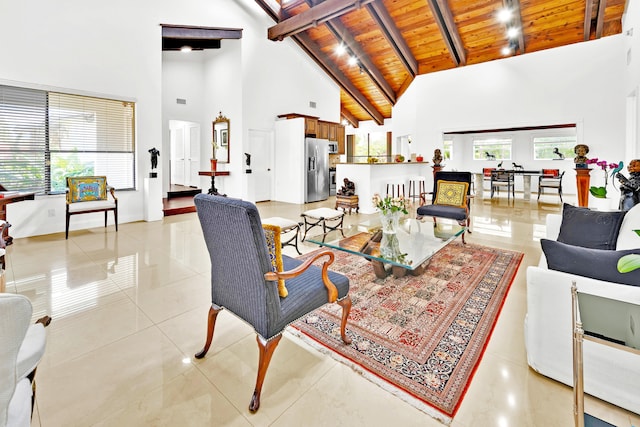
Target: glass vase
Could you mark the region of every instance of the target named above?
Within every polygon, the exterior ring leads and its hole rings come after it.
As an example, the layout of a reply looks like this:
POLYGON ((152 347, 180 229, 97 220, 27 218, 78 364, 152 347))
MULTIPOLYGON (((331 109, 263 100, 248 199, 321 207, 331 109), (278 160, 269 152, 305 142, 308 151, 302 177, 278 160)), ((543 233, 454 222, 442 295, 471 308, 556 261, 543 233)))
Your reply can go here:
POLYGON ((399 221, 401 214, 400 210, 395 212, 381 212, 381 227, 383 234, 395 234, 399 226, 399 221))

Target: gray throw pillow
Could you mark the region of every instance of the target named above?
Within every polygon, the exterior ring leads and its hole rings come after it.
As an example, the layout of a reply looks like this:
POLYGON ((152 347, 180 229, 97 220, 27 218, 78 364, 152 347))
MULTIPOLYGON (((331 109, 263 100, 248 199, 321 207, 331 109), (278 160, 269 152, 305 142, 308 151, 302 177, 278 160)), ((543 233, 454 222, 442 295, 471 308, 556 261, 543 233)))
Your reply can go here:
POLYGON ((566 203, 563 205, 562 220, 557 241, 576 246, 580 246, 586 248, 615 250, 619 231, 626 212, 620 211, 596 211, 581 207, 577 207, 566 203))
POLYGON ((629 254, 640 254, 640 249, 620 250, 620 251, 585 248, 545 239, 541 239, 541 246, 546 258, 549 269, 591 278, 604 281, 635 286, 640 286, 640 269, 627 273, 620 273, 617 269, 617 261, 623 256, 629 254))

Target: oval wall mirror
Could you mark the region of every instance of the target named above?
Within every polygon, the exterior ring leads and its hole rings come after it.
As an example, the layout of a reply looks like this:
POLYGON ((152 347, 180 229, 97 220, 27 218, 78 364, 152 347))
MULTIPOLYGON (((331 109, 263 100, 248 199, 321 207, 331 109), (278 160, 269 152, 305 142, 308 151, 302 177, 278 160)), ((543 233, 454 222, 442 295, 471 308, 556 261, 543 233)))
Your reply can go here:
POLYGON ((213 136, 212 151, 213 159, 217 159, 219 163, 230 163, 230 120, 224 116, 220 112, 218 117, 213 122, 213 136))

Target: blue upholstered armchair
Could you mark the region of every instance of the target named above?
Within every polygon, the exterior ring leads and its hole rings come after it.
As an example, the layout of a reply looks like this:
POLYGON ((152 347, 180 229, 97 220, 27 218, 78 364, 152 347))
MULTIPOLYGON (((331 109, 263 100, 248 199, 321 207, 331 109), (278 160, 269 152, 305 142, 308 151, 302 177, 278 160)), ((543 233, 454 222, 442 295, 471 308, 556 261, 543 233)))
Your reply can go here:
POLYGON ((286 326, 310 312, 328 303, 337 302, 342 308, 341 335, 344 342, 349 344, 350 340, 346 334, 346 322, 351 308, 348 277, 327 270, 335 257, 331 251, 323 251, 303 262, 282 254, 282 272, 274 270, 258 211, 254 204, 241 200, 211 195, 199 194, 194 199, 211 262, 211 287, 212 305, 209 311, 207 336, 205 346, 195 357, 202 358, 206 355, 212 340, 217 315, 224 307, 253 326, 256 332, 259 351, 259 363, 255 388, 249 409, 252 413, 259 409, 262 384, 272 355, 286 326), (286 297, 280 296, 278 280, 286 279, 284 284, 288 292, 286 297), (311 265, 314 261, 324 258, 323 266, 311 265))
MULTIPOLYGON (((432 194, 432 204, 420 206, 417 210, 417 218, 420 219, 425 216, 432 216, 435 223, 437 217, 451 219, 457 221, 459 224, 467 227, 466 232, 472 233, 468 228, 470 225, 470 196, 471 172, 443 171, 437 171, 434 177, 434 186, 432 194)), ((462 233, 462 240, 465 244, 465 233, 462 233)))

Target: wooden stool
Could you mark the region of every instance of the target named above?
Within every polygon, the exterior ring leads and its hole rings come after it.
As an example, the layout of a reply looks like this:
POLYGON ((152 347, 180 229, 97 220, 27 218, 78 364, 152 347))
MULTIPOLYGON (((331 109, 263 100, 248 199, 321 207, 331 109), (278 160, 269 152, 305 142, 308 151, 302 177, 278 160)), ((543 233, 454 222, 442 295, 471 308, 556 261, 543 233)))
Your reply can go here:
POLYGON ((298 236, 303 222, 296 222, 285 218, 277 217, 271 217, 262 220, 262 223, 276 226, 280 227, 283 238, 286 234, 293 232, 293 235, 290 237, 288 236, 282 239, 281 244, 283 248, 288 245, 293 246, 299 255, 302 255, 298 248, 298 236), (288 240, 284 239, 288 238, 288 240))
POLYGON ((336 195, 336 199, 335 210, 342 208, 345 213, 348 210, 349 215, 351 215, 351 210, 354 208, 357 214, 359 210, 359 200, 357 195, 349 196, 340 195, 336 195))
POLYGON ((340 230, 344 238, 344 234, 342 230, 345 212, 327 208, 318 208, 306 211, 301 214, 304 219, 304 225, 305 229, 302 241, 306 240, 307 231, 316 226, 322 226, 323 230, 323 234, 327 234, 327 230, 340 230), (335 225, 328 225, 326 221, 335 222, 335 225))
POLYGON ((426 193, 426 178, 422 176, 413 176, 409 178, 409 191, 408 198, 412 200, 413 202, 416 198, 420 199, 420 203, 424 204, 425 202, 423 194, 426 193))
POLYGON ((397 180, 399 181, 388 182, 386 185, 386 196, 394 198, 401 197, 399 196, 405 197, 405 186, 404 181, 397 180))

